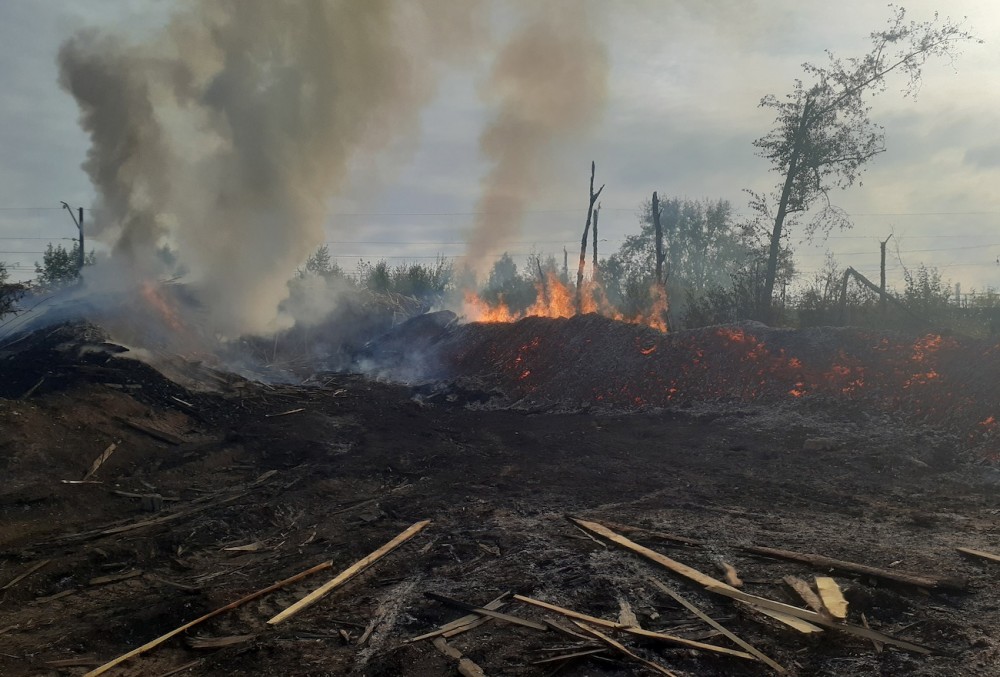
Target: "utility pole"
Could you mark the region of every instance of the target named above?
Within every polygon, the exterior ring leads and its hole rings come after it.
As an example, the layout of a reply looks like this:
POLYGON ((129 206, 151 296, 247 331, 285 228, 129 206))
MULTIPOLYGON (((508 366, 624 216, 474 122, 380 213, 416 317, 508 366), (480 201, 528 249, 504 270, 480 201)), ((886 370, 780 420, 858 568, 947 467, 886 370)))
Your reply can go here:
POLYGON ((879 295, 880 299, 880 312, 884 317, 886 310, 886 251, 887 243, 892 237, 891 233, 885 240, 880 243, 880 291, 879 295))
POLYGON ((69 213, 74 223, 79 231, 78 269, 78 275, 81 275, 84 266, 85 256, 84 223, 84 212, 82 207, 78 208, 78 218, 73 212, 72 208, 64 201, 60 203, 69 213))

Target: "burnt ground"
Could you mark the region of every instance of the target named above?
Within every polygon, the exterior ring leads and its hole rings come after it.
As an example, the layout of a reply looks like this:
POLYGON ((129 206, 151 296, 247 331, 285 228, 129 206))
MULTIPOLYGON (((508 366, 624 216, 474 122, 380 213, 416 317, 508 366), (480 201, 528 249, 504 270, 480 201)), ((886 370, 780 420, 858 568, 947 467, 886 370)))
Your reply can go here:
MULTIPOLYGON (((18 380, 0 399, 0 675, 78 675, 217 607, 327 560, 334 567, 213 619, 110 671, 116 675, 457 675, 457 663, 427 642, 404 642, 464 614, 425 597, 428 591, 480 605, 509 590, 611 620, 627 600, 643 627, 736 648, 651 585, 654 575, 797 675, 1000 675, 1000 565, 960 556, 958 546, 998 552, 1000 473, 990 465, 971 462, 949 434, 842 403, 804 401, 778 405, 726 403, 633 413, 591 410, 534 413, 415 398, 412 390, 347 375, 330 375, 309 386, 270 386, 229 379, 192 367, 187 376, 213 384, 212 393, 168 381, 144 364, 93 351, 19 356, 0 366, 6 382, 18 380), (739 547, 750 544, 816 553, 913 574, 969 579, 967 592, 929 590, 834 572, 850 603, 849 620, 932 648, 931 656, 916 655, 833 632, 803 636, 612 545, 589 538, 565 519, 568 514, 704 540, 706 547, 683 546, 640 531, 633 539, 715 577, 721 559, 736 566, 748 592, 800 605, 781 577, 826 574, 803 564, 749 555, 739 547), (420 519, 433 520, 423 532, 340 589, 284 624, 267 626, 267 619, 420 519), (109 444, 119 445, 87 484, 75 484, 109 444), (224 647, 205 647, 211 638, 243 636, 224 647)), ((494 620, 449 641, 490 675, 549 675, 559 664, 533 664, 577 640, 494 620)), ((758 663, 618 636, 634 651, 683 675, 766 675, 772 671, 758 663)), ((559 675, 653 674, 611 651, 564 664, 559 675)), ((512 600, 502 611, 534 620, 557 618, 512 600)))

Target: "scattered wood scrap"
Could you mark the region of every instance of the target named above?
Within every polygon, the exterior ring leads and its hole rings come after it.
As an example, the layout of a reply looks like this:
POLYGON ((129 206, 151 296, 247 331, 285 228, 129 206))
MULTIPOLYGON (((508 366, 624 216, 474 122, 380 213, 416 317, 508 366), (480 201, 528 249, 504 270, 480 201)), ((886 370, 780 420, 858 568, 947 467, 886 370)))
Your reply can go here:
POLYGON ((111 443, 93 463, 82 479, 83 481, 90 479, 107 460, 117 448, 118 442, 116 441, 111 443))
POLYGON ((428 520, 423 520, 412 525, 388 542, 369 555, 363 558, 346 569, 333 579, 304 597, 267 621, 271 626, 288 619, 319 600, 370 566, 375 562, 391 552, 414 536, 431 522, 428 520))
POLYGON ((195 626, 212 618, 275 591, 297 582, 317 572, 332 568, 332 562, 328 561, 317 565, 265 588, 252 593, 229 604, 214 610, 167 633, 127 653, 122 655, 87 673, 83 677, 97 677, 123 662, 152 649, 195 626))
POLYGON ((899 639, 865 628, 832 621, 815 612, 742 592, 728 586, 722 587, 714 586, 708 591, 717 593, 762 609, 773 610, 827 628, 869 639, 872 639, 916 653, 928 655, 933 653, 929 648, 899 639))
POLYGON ((429 598, 455 608, 483 616, 487 616, 510 623, 537 630, 544 631, 549 631, 549 626, 526 619, 481 607, 479 607, 432 592, 423 593, 429 598))
POLYGON ((805 563, 817 568, 828 570, 832 569, 870 576, 890 581, 931 589, 940 589, 961 591, 967 589, 967 581, 956 578, 934 578, 907 574, 832 558, 821 555, 809 553, 800 553, 781 549, 758 546, 743 546, 743 550, 756 554, 805 563))
POLYGON ((848 604, 840 588, 834 579, 830 577, 818 576, 815 579, 818 592, 822 600, 823 605, 835 619, 846 619, 847 615, 848 604))
POLYGON ((196 636, 187 638, 186 642, 191 648, 198 649, 215 649, 245 643, 253 640, 257 638, 258 634, 245 634, 243 635, 237 635, 216 637, 196 636))
POLYGON ((485 677, 485 674, 478 665, 466 657, 456 648, 448 644, 446 640, 442 637, 438 637, 433 640, 433 644, 442 654, 458 661, 458 673, 464 677, 485 677))
POLYGON ((678 677, 675 673, 657 663, 650 661, 639 656, 618 642, 594 628, 574 619, 573 623, 585 632, 597 638, 609 646, 615 649, 624 655, 648 667, 661 674, 667 675, 670 677, 678 677))
MULTIPOLYGON (((709 589, 720 588, 735 590, 732 586, 662 554, 640 545, 598 523, 575 518, 570 518, 574 523, 603 537, 656 563, 709 589)), ((775 619, 800 632, 807 633, 818 632, 818 628, 811 628, 806 624, 779 615, 769 614, 775 619)))
POLYGON ((305 408, 298 408, 290 410, 272 414, 266 414, 264 418, 269 418, 280 417, 302 412, 305 411, 305 408))
POLYGON ((150 437, 174 446, 178 446, 184 443, 183 439, 168 432, 153 428, 126 418, 120 417, 115 418, 125 426, 142 433, 150 437))
POLYGON ((817 593, 813 591, 808 582, 800 578, 788 575, 783 577, 783 581, 796 592, 809 608, 818 613, 823 613, 825 609, 824 604, 817 593))
POLYGON ((93 578, 88 581, 88 585, 92 586, 103 585, 122 581, 137 577, 141 575, 143 571, 136 570, 126 572, 126 573, 102 576, 93 578))
POLYGON ((676 636, 665 633, 646 630, 614 621, 602 619, 527 597, 515 594, 514 599, 564 616, 575 621, 581 621, 594 625, 620 631, 638 637, 652 639, 713 653, 718 653, 750 660, 757 660, 751 654, 676 636))
POLYGON ((47 565, 53 560, 50 559, 45 559, 34 564, 21 574, 17 576, 0 588, 0 590, 6 590, 12 587, 32 574, 38 571, 47 565))
POLYGON ((725 636, 762 662, 766 664, 780 674, 786 674, 788 670, 755 648, 755 647, 728 630, 697 607, 657 579, 650 578, 651 582, 659 589, 700 619, 725 636))
POLYGON ((961 553, 971 556, 991 561, 1000 563, 1000 556, 989 552, 969 548, 959 547, 955 549, 961 553))
POLYGON ((736 588, 743 588, 743 582, 740 578, 734 566, 733 566, 727 562, 719 560, 718 565, 723 573, 727 584, 728 584, 736 588))
MULTIPOLYGON (((441 635, 448 638, 474 628, 490 620, 489 617, 483 616, 476 613, 472 613, 438 627, 438 629, 407 640, 407 644, 435 637, 441 635)), ((506 592, 483 606, 483 608, 491 610, 497 610, 503 606, 504 602, 510 593, 506 592)))

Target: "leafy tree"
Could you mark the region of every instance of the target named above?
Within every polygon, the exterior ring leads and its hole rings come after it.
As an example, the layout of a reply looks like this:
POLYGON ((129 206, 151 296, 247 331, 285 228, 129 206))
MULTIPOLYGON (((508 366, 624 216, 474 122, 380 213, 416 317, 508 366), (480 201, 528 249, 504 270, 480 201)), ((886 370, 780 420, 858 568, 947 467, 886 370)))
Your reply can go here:
POLYGON ((334 278, 346 278, 344 271, 333 259, 326 244, 319 246, 316 251, 307 258, 304 269, 300 269, 298 272, 300 278, 310 274, 329 279, 334 278))
POLYGON ((0 262, 0 318, 13 311, 17 302, 23 294, 25 290, 24 285, 13 283, 9 283, 9 273, 4 262, 0 262))
MULTIPOLYGON (((42 263, 35 262, 36 281, 38 285, 44 288, 56 288, 76 280, 79 275, 79 243, 75 242, 69 251, 62 245, 48 244, 44 253, 42 263)), ((96 254, 92 251, 84 256, 84 265, 93 265, 96 261, 96 254)))
POLYGON ((904 269, 904 279, 905 285, 902 299, 909 309, 920 316, 931 318, 945 314, 950 310, 949 301, 952 294, 952 286, 949 281, 944 280, 937 269, 920 264, 916 270, 904 269))
MULTIPOLYGON (((681 324, 692 327, 715 323, 712 318, 736 316, 732 319, 745 319, 756 304, 746 295, 760 286, 752 281, 759 277, 761 249, 750 228, 735 222, 731 204, 727 201, 666 199, 659 202, 666 252, 666 283, 672 310, 676 318, 686 318, 681 324)), ((609 299, 628 317, 648 311, 652 299, 651 290, 655 274, 655 236, 650 201, 642 205, 640 233, 627 237, 619 249, 602 264, 602 277, 609 299)))
MULTIPOLYGON (((764 292, 765 309, 769 311, 774 290, 782 238, 789 218, 807 211, 820 201, 824 206, 806 229, 810 237, 818 230, 827 231, 834 226, 850 226, 845 214, 830 204, 829 194, 834 187, 846 189, 858 181, 863 168, 871 159, 885 150, 883 129, 871 120, 867 98, 886 89, 888 76, 897 72, 908 78, 903 95, 915 95, 919 88, 923 65, 933 57, 955 57, 958 44, 976 39, 948 19, 906 23, 904 8, 894 7, 887 29, 871 33, 872 49, 860 58, 841 59, 828 52, 829 62, 825 67, 806 63, 803 68, 810 84, 797 80, 792 92, 782 100, 770 94, 761 100, 761 107, 773 109, 777 115, 772 131, 754 142, 760 156, 766 159, 782 178, 774 196, 777 206, 770 231, 770 245, 764 292)), ((766 208, 767 197, 755 196, 755 207, 766 208)))
POLYGON ((495 262, 489 274, 488 280, 481 295, 484 300, 492 305, 502 303, 515 312, 525 310, 535 302, 537 297, 537 291, 535 283, 537 279, 537 272, 528 269, 523 276, 518 273, 518 267, 509 253, 505 253, 495 262))

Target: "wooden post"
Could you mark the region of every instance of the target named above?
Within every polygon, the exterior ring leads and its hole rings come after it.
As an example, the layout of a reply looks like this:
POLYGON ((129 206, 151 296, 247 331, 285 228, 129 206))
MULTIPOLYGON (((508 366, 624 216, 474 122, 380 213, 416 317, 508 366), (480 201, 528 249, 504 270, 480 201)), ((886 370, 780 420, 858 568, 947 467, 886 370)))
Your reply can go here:
POLYGON ((879 294, 880 300, 880 313, 884 316, 886 312, 886 251, 887 243, 892 236, 891 233, 885 240, 880 243, 880 290, 879 294))
POLYGON ((563 267, 562 280, 564 285, 568 285, 568 250, 564 245, 564 263, 563 267))
POLYGON ((583 280, 586 258, 586 251, 588 242, 588 238, 594 206, 601 192, 603 191, 604 185, 602 185, 595 194, 594 189, 594 180, 596 168, 596 163, 592 161, 590 184, 590 197, 585 227, 581 243, 581 249, 577 277, 577 284, 575 301, 576 311, 578 315, 582 310, 582 294, 583 280))

